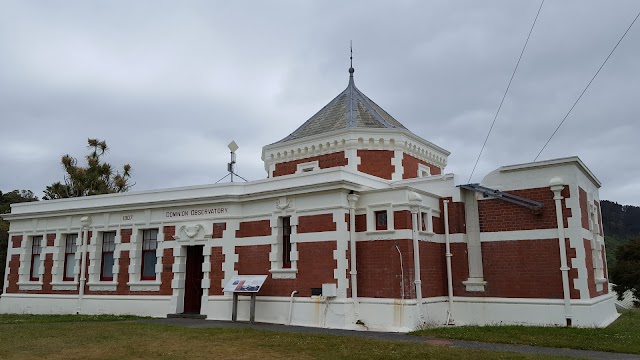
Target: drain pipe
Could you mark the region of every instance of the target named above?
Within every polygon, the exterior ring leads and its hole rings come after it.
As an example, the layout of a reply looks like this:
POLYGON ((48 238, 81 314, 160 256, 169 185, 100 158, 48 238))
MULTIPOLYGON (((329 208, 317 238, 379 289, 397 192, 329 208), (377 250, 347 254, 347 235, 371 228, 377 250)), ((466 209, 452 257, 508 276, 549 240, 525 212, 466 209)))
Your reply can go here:
POLYGON ((347 197, 349 208, 349 212, 350 220, 349 224, 350 256, 351 293, 354 306, 354 311, 356 323, 360 322, 359 315, 359 305, 357 289, 357 279, 356 256, 356 243, 355 220, 355 208, 359 195, 352 192, 347 197))
POLYGON ((414 192, 409 192, 408 197, 410 204, 412 220, 412 236, 413 246, 415 287, 418 316, 421 324, 425 323, 424 318, 423 310, 423 303, 420 269, 420 255, 419 250, 418 227, 418 216, 419 206, 422 200, 421 196, 414 192))
POLYGON ((82 310, 82 303, 85 289, 86 275, 86 265, 87 247, 89 227, 92 221, 90 216, 83 216, 80 220, 82 227, 83 232, 82 249, 81 266, 79 286, 79 292, 77 310, 77 314, 80 314, 82 310))
POLYGON ((562 273, 563 292, 564 302, 564 308, 566 327, 572 327, 572 319, 570 299, 570 293, 568 273, 570 269, 567 264, 566 248, 565 241, 564 221, 562 211, 562 200, 564 197, 560 194, 564 188, 564 184, 562 179, 558 177, 555 177, 550 180, 550 189, 554 194, 557 222, 560 255, 561 265, 560 269, 562 273))
POLYGON ((453 297, 452 274, 451 259, 452 255, 450 247, 450 238, 448 218, 448 206, 449 200, 443 200, 444 221, 445 241, 445 251, 447 274, 448 296, 448 309, 446 325, 449 325, 452 316, 453 304, 453 297))
POLYGON ((290 296, 290 300, 289 313, 287 325, 291 325, 292 317, 292 308, 294 297, 298 292, 297 290, 293 290, 290 296))

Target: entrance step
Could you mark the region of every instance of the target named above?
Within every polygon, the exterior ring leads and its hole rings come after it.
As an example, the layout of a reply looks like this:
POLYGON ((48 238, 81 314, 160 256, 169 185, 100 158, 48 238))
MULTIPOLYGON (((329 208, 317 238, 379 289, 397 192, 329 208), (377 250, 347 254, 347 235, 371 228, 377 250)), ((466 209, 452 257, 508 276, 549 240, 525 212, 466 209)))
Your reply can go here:
POLYGON ((196 319, 206 319, 206 315, 196 314, 183 313, 181 314, 167 314, 167 318, 177 318, 196 319))

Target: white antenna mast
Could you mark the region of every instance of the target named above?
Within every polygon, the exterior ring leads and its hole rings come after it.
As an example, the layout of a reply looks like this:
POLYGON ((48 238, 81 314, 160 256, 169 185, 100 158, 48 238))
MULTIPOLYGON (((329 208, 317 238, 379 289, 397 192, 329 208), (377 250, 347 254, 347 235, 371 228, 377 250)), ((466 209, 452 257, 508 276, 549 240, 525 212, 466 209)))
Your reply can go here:
POLYGON ((233 182, 233 176, 235 175, 240 178, 246 182, 247 182, 247 180, 241 176, 235 173, 234 166, 236 163, 236 155, 235 153, 239 148, 235 141, 233 141, 227 145, 230 151, 230 161, 227 165, 227 168, 228 174, 216 182, 217 184, 228 176, 230 176, 230 181, 233 182))

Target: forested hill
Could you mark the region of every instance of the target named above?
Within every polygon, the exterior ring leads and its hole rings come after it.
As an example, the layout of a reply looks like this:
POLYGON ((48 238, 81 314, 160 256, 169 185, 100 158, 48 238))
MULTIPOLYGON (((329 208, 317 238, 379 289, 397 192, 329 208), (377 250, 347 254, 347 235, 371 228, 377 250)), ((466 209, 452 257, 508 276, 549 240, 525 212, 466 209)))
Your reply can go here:
POLYGON ((600 201, 602 213, 602 220, 604 229, 607 252, 607 260, 610 268, 615 259, 615 251, 619 245, 625 243, 631 239, 640 237, 640 207, 629 205, 621 205, 617 203, 606 200, 600 201))

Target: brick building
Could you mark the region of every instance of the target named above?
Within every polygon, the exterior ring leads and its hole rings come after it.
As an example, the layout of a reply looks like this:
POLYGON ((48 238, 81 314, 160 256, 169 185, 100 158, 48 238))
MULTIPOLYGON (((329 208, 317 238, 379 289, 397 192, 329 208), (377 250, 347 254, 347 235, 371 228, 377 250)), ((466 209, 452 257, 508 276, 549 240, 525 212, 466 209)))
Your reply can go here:
MULTIPOLYGON (((605 326, 616 318, 613 295, 609 293, 598 189, 601 183, 577 157, 500 167, 486 176, 480 184, 458 185, 453 174, 444 174, 449 152, 414 134, 355 87, 352 68, 347 88, 288 137, 262 148, 267 178, 262 180, 16 204, 5 218, 11 222, 4 293, 0 299, 0 313, 104 313, 135 314, 164 317, 170 314, 193 313, 224 321, 231 318, 232 296, 223 292, 224 285, 235 275, 268 275, 267 279, 257 298, 256 320, 266 322, 339 328, 407 331, 424 324, 545 324, 583 326, 605 326), (322 294, 323 285, 336 292, 322 294)), ((248 298, 240 297, 239 319, 248 319, 248 298)))

